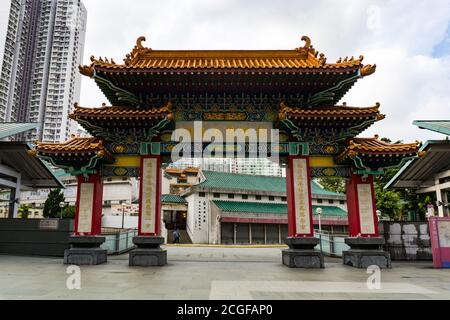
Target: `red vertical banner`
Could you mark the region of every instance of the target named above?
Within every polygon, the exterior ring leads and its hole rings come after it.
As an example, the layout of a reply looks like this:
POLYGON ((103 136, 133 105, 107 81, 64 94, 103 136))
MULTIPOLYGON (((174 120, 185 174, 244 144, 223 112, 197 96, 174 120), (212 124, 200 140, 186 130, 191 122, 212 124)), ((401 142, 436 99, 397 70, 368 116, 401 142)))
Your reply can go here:
POLYGON ((312 209, 311 196, 311 183, 309 162, 309 158, 304 156, 289 156, 286 181, 287 185, 288 215, 288 233, 290 237, 312 237, 314 234, 314 230, 312 209))
POLYGON ((84 235, 93 236, 101 234, 101 228, 103 193, 103 185, 102 180, 99 174, 91 174, 87 176, 79 175, 77 179, 78 184, 77 187, 76 213, 75 222, 75 235, 83 236, 84 235))
POLYGON ((373 182, 373 176, 369 175, 366 179, 359 175, 352 174, 346 186, 347 204, 348 211, 349 231, 350 238, 359 236, 364 237, 378 237, 378 221, 376 213, 376 207, 375 194, 373 182))
POLYGON ((161 171, 160 156, 148 155, 150 156, 142 156, 140 163, 140 189, 139 196, 140 194, 139 211, 138 234, 142 236, 158 236, 160 233, 160 223, 161 205, 160 201, 161 195, 161 171))
POLYGON ((436 268, 450 268, 450 217, 429 217, 429 227, 431 244, 432 248, 433 262, 433 266, 436 268))

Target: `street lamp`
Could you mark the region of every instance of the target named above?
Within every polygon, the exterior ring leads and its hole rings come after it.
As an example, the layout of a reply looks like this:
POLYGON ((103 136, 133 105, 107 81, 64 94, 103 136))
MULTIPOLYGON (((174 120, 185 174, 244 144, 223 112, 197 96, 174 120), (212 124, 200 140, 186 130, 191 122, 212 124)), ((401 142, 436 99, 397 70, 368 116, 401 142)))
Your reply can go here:
POLYGON ((122 204, 122 229, 124 229, 124 218, 126 203, 122 203, 121 206, 122 204))
POLYGON ((60 219, 62 219, 63 208, 65 207, 65 202, 60 202, 59 205, 60 209, 61 207, 60 215, 60 219))
POLYGON ((376 210, 376 214, 379 222, 381 219, 381 211, 380 210, 376 210))
POLYGON ((321 233, 321 220, 322 208, 318 207, 316 210, 317 216, 318 214, 319 229, 319 233, 321 233))

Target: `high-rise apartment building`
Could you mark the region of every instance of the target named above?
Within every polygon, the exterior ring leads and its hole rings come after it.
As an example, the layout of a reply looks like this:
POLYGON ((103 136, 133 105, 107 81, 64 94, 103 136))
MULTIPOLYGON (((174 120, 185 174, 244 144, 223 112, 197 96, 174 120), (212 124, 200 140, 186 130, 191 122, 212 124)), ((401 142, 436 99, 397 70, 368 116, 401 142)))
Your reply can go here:
POLYGON ((271 161, 267 158, 238 158, 234 159, 231 159, 231 172, 237 174, 262 175, 266 176, 270 176, 285 177, 286 175, 285 169, 280 166, 279 163, 271 161))
POLYGON ((68 117, 74 105, 79 99, 80 94, 81 76, 78 71, 78 67, 82 62, 86 28, 87 12, 81 0, 10 0, 10 5, 9 17, 0 76, 0 122, 39 122, 39 128, 19 138, 27 140, 39 140, 49 142, 64 142, 72 133, 76 133, 77 127, 68 117))
POLYGON ((273 162, 266 158, 207 158, 203 159, 199 158, 183 158, 171 164, 170 167, 182 169, 190 167, 195 167, 200 168, 204 171, 229 172, 228 173, 258 175, 271 176, 286 177, 286 170, 278 164, 280 163, 273 162))

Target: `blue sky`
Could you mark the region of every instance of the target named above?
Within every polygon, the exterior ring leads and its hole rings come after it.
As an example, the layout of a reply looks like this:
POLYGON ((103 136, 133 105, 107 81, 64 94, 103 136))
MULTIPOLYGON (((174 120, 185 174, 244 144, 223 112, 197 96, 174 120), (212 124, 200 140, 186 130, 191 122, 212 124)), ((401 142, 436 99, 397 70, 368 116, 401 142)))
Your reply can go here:
MULTIPOLYGON (((364 107, 380 102, 382 112, 386 114, 387 118, 368 129, 363 136, 378 134, 395 140, 414 141, 443 137, 412 126, 412 121, 418 119, 450 119, 450 54, 449 50, 450 0, 343 0, 339 1, 257 0, 84 0, 88 13, 87 40, 85 50, 85 63, 89 63, 89 56, 106 56, 120 62, 133 47, 138 36, 147 36, 146 46, 156 49, 291 49, 302 45, 300 39, 303 34, 311 37, 314 47, 325 54, 329 61, 335 61, 340 57, 365 55, 364 63, 377 64, 377 73, 359 81, 343 99, 349 105, 364 107)), ((80 104, 86 106, 100 106, 105 99, 91 79, 84 79, 80 104)))
POLYGON ((434 48, 432 56, 436 58, 439 58, 450 54, 450 22, 449 22, 446 33, 444 37, 441 42, 438 43, 434 48))

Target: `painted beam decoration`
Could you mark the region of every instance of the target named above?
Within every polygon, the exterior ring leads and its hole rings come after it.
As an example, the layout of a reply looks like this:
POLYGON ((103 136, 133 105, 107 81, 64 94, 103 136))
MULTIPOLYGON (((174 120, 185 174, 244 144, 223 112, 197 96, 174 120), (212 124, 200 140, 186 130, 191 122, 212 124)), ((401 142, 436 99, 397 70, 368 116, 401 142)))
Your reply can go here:
POLYGON ((160 203, 160 161, 158 156, 145 156, 141 158, 141 177, 140 198, 139 235, 159 235, 159 227, 158 223, 159 219, 160 203))
POLYGON ((293 201, 293 212, 289 213, 294 215, 295 236, 312 236, 313 232, 312 217, 311 194, 310 186, 309 165, 308 158, 302 157, 291 157, 291 186, 293 188, 292 197, 294 198, 289 201, 293 201))

